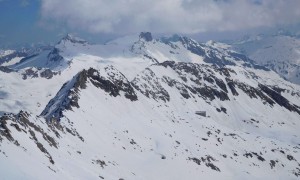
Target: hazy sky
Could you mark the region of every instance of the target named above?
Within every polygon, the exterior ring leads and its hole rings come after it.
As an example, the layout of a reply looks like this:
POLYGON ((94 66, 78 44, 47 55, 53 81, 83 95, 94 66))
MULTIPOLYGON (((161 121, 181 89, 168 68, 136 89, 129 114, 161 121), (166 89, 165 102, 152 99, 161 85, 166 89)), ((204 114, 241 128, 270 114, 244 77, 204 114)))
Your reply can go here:
POLYGON ((59 39, 59 37, 68 32, 76 33, 80 36, 96 39, 106 39, 110 37, 146 31, 150 31, 159 34, 166 34, 177 33, 190 35, 195 37, 203 35, 213 37, 224 38, 253 31, 258 29, 269 28, 299 24, 300 20, 300 0, 0 0, 0 20, 1 24, 0 33, 0 43, 5 43, 47 41, 51 41, 59 39))

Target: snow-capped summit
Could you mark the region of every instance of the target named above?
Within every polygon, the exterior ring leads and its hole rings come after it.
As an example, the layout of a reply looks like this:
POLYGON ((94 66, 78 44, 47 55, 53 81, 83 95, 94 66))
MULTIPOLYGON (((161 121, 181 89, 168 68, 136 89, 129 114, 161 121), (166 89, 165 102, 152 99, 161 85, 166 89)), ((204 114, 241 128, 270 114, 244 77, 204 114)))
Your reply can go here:
POLYGON ((89 43, 87 41, 72 34, 69 34, 69 33, 59 41, 58 44, 64 43, 68 41, 72 43, 85 44, 89 43))

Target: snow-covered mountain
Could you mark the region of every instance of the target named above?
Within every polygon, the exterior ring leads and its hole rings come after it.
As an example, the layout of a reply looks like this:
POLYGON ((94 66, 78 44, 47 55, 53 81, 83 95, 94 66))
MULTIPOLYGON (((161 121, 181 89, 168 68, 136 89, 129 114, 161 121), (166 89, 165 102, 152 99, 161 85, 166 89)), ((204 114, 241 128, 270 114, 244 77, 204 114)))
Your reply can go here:
POLYGON ((81 39, 69 35, 64 38, 47 54, 42 53, 13 65, 0 68, 0 110, 2 114, 0 121, 0 166, 1 176, 10 179, 169 179, 197 179, 201 178, 220 179, 297 179, 300 175, 300 143, 299 139, 300 95, 300 87, 283 79, 277 73, 256 64, 246 56, 234 51, 227 45, 211 41, 205 44, 201 44, 189 38, 176 35, 153 40, 151 33, 142 33, 111 41, 103 45, 89 43, 81 39))
POLYGON ((16 64, 21 62, 19 61, 24 61, 27 59, 33 58, 34 57, 42 53, 49 53, 49 49, 50 51, 53 47, 51 45, 39 44, 32 44, 31 46, 27 46, 15 47, 15 49, 0 49, 0 65, 3 66, 10 66, 16 64))
POLYGON ((1 66, 8 66, 19 62, 21 59, 26 57, 27 55, 28 57, 28 53, 27 53, 23 51, 19 51, 13 50, 7 49, 9 50, 0 50, 0 62, 1 66))
POLYGON ((279 74, 286 79, 296 84, 300 84, 300 40, 298 36, 291 36, 293 35, 279 33, 279 34, 272 35, 266 34, 264 35, 250 36, 239 41, 233 44, 236 50, 241 52, 247 55, 254 60, 259 64, 267 67, 273 70, 279 74))

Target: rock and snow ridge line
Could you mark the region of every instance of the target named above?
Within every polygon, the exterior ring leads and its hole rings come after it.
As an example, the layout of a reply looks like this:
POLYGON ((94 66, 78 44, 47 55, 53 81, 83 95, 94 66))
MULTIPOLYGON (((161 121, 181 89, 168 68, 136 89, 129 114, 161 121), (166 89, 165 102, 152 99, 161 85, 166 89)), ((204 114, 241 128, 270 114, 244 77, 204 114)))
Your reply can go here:
POLYGON ((170 101, 170 96, 167 90, 161 85, 164 83, 168 85, 170 89, 174 87, 179 91, 179 95, 186 99, 193 98, 195 95, 207 100, 210 101, 217 99, 221 101, 230 101, 230 96, 239 96, 237 89, 241 90, 251 98, 261 99, 264 103, 270 106, 274 106, 276 104, 300 115, 300 110, 299 106, 292 103, 280 94, 286 90, 274 86, 269 87, 258 82, 256 87, 250 86, 242 82, 236 81, 231 78, 232 74, 237 74, 234 70, 224 67, 222 68, 212 67, 190 63, 177 63, 173 61, 168 61, 152 65, 161 68, 171 68, 174 74, 181 78, 180 80, 172 79, 172 77, 165 76, 159 77, 152 71, 150 66, 147 68, 130 82, 128 80, 123 74, 111 65, 104 68, 105 73, 104 77, 100 75, 101 73, 95 69, 91 68, 80 72, 71 80, 63 85, 61 89, 53 99, 49 103, 46 108, 41 114, 49 120, 51 118, 60 119, 64 110, 72 110, 72 106, 79 108, 78 102, 80 89, 85 89, 88 80, 95 86, 104 90, 105 92, 114 97, 119 96, 121 91, 124 93, 125 97, 133 101, 139 100, 135 92, 138 91, 148 98, 151 98, 157 101, 161 100, 164 102, 170 101), (191 78, 187 79, 187 74, 197 77, 195 79, 191 78), (216 77, 215 73, 226 77, 220 78, 216 77), (186 73, 184 77, 183 73, 186 73))
POLYGON ((184 36, 174 35, 170 37, 162 37, 154 40, 150 32, 143 32, 138 36, 130 36, 111 41, 103 45, 99 45, 91 44, 84 40, 76 37, 69 34, 60 40, 57 44, 48 54, 44 55, 35 54, 32 56, 24 58, 21 62, 8 66, 14 69, 21 69, 25 67, 33 67, 31 66, 42 68, 59 69, 68 67, 68 63, 72 63, 72 57, 82 53, 83 54, 93 54, 97 56, 105 56, 109 57, 115 55, 123 57, 128 50, 135 56, 139 55, 152 61, 152 63, 156 63, 174 59, 174 58, 178 61, 185 61, 192 62, 194 57, 189 57, 190 55, 185 53, 188 52, 203 58, 203 62, 216 65, 220 67, 227 65, 235 65, 240 64, 246 67, 252 67, 254 68, 268 70, 267 68, 255 64, 255 62, 244 55, 232 50, 224 44, 214 42, 210 42, 203 44, 184 36), (105 53, 113 50, 111 49, 118 50, 109 54, 105 53), (158 55, 157 51, 162 51, 158 55), (180 59, 176 59, 177 55, 180 59), (34 56, 41 56, 40 58, 34 56), (38 63, 35 61, 42 61, 38 63), (160 59, 164 57, 164 60, 160 59))

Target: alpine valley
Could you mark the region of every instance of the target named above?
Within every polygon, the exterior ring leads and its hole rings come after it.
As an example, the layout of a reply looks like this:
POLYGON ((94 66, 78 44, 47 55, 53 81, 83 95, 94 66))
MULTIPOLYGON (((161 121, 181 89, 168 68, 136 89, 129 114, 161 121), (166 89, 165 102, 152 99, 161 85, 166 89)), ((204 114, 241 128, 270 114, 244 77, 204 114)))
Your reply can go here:
POLYGON ((1 57, 0 76, 0 163, 1 179, 129 179, 144 180, 161 179, 166 180, 173 179, 299 179, 300 172, 300 86, 287 81, 268 68, 258 65, 248 57, 235 51, 228 45, 211 41, 204 43, 199 43, 189 38, 177 35, 153 39, 151 33, 143 32, 137 35, 128 36, 111 41, 105 44, 92 44, 82 39, 69 35, 60 40, 54 47, 48 47, 29 53, 18 54, 14 51, 2 51, 1 57), (12 58, 4 58, 10 54, 12 58))

